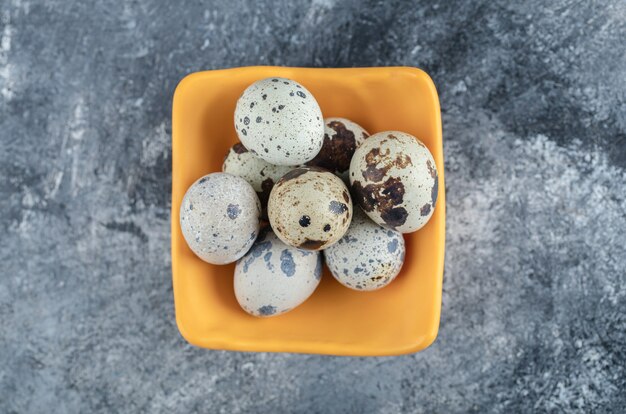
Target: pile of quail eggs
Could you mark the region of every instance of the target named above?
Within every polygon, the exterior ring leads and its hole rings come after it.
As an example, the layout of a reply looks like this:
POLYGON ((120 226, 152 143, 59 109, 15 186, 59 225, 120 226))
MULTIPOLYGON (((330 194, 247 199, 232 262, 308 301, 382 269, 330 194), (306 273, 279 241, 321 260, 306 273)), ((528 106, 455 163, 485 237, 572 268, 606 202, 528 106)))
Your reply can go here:
POLYGON ((235 263, 234 288, 238 304, 251 315, 265 317, 285 313, 303 303, 314 291, 320 282, 324 260, 335 279, 347 288, 364 291, 380 289, 393 281, 401 270, 405 255, 405 243, 402 234, 417 231, 427 223, 434 211, 438 190, 438 177, 434 159, 425 145, 414 136, 398 131, 385 131, 371 135, 357 123, 341 118, 324 118, 315 97, 302 85, 286 78, 267 78, 254 83, 245 90, 237 102, 234 117, 235 128, 241 142, 234 145, 226 155, 222 170, 199 178, 186 192, 180 208, 180 222, 183 235, 190 249, 201 259, 212 264, 235 263))

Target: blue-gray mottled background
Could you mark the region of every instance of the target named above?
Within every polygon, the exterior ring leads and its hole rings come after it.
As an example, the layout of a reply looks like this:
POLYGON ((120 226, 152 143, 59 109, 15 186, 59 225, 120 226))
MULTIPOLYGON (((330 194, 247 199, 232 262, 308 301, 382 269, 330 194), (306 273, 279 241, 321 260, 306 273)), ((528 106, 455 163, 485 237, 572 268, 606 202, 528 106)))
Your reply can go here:
POLYGON ((171 1, 57 1, 1 0, 0 14, 0 413, 81 412, 299 412, 304 413, 623 412, 626 401, 626 5, 623 0, 577 1, 333 1, 179 2, 171 1), (355 358, 206 351, 185 344, 174 323, 169 246, 171 96, 177 83, 187 72, 257 64, 323 67, 397 65, 419 66, 431 74, 440 93, 444 128, 448 208, 447 245, 441 330, 436 344, 420 354, 390 358, 355 358))

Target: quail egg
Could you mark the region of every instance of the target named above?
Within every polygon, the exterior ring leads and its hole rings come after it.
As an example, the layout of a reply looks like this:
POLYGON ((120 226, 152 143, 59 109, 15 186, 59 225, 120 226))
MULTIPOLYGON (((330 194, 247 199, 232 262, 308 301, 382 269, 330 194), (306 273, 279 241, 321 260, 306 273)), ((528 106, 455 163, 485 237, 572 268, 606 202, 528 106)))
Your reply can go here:
POLYGON ((328 267, 335 279, 345 286, 352 289, 369 291, 379 289, 387 285, 396 278, 402 267, 405 255, 405 243, 401 233, 380 226, 372 221, 359 209, 355 209, 354 215, 350 227, 344 236, 335 244, 324 250, 324 256, 328 267))
POLYGON ((351 159, 356 149, 369 135, 367 131, 359 125, 345 118, 325 118, 324 142, 320 151, 314 159, 306 163, 306 165, 324 168, 334 173, 339 176, 347 182, 348 180, 348 173, 351 159))
POLYGON ((350 164, 350 181, 355 200, 374 222, 396 230, 402 233, 411 233, 423 227, 431 217, 435 208, 438 192, 438 176, 434 158, 424 144, 412 135, 397 131, 387 131, 372 135, 356 150, 350 164))
POLYGON ((330 246, 342 237, 349 227, 352 214, 352 201, 348 190, 340 178, 325 170, 315 167, 300 167, 289 172, 278 181, 270 194, 268 205, 268 214, 270 223, 277 236, 288 245, 310 250, 318 250, 330 246))
POLYGON ((254 189, 242 178, 227 173, 211 173, 197 180, 187 191, 182 201, 180 209, 180 224, 183 235, 188 245, 193 252, 204 261, 214 264, 225 264, 234 262, 245 254, 252 245, 258 234, 260 226, 260 203, 254 189))
POLYGON ((241 307, 251 315, 264 317, 282 314, 296 307, 302 303, 311 295, 318 285, 322 274, 322 257, 321 253, 302 250, 286 245, 271 231, 261 235, 247 254, 236 263, 234 281, 234 287, 236 298, 241 307))
POLYGON ((289 79, 275 77, 260 80, 249 86, 238 100, 235 111, 235 127, 240 140, 251 152, 272 164, 293 166, 302 164, 314 158, 321 149, 324 135, 324 123, 320 107, 311 92, 298 83, 289 79))
POLYGON ((275 183, 285 174, 291 170, 291 167, 273 165, 249 152, 241 143, 236 143, 229 151, 224 161, 222 168, 223 172, 241 177, 249 183, 257 193, 264 211, 267 206, 267 202, 270 193, 275 183))

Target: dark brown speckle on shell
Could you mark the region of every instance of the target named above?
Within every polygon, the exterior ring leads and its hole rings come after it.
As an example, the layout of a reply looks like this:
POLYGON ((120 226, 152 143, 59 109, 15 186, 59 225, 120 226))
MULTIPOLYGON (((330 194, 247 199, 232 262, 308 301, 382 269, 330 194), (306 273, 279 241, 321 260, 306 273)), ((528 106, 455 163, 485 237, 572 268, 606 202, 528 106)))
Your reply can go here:
POLYGON ((311 240, 307 239, 298 247, 305 249, 317 250, 324 246, 326 243, 325 241, 317 240, 311 240))
POLYGON ((378 182, 382 180, 386 175, 390 168, 394 166, 400 169, 403 169, 412 164, 411 157, 400 152, 396 155, 395 159, 389 159, 390 151, 388 147, 385 152, 381 152, 380 148, 372 148, 367 154, 365 158, 367 168, 362 173, 363 178, 369 181, 378 182))
POLYGON ((248 152, 248 151, 244 145, 240 143, 236 143, 232 148, 235 153, 238 154, 242 154, 248 152))
POLYGON ((356 199, 359 204, 365 211, 370 212, 376 209, 379 213, 386 224, 394 228, 404 224, 408 215, 406 209, 398 206, 403 203, 404 191, 404 186, 400 179, 394 178, 389 178, 381 184, 369 184, 363 187, 360 181, 354 181, 352 188, 356 199))
POLYGON ((350 161, 356 148, 356 141, 354 132, 347 129, 344 123, 339 121, 332 121, 327 124, 335 133, 331 136, 324 134, 324 141, 321 150, 314 159, 306 163, 305 165, 322 167, 330 171, 342 173, 348 170, 350 166, 350 161))
POLYGON ((297 168, 292 170, 283 176, 280 181, 283 182, 291 180, 296 178, 308 172, 308 170, 304 168, 297 168))

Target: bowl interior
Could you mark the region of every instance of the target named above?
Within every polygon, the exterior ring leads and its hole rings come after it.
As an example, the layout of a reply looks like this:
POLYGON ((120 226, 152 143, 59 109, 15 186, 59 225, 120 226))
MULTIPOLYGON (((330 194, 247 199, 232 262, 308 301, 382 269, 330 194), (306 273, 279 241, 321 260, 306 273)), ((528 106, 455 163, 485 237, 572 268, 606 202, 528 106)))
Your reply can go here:
POLYGON ((172 263, 176 318, 181 334, 192 344, 208 348, 249 351, 299 352, 344 355, 391 355, 419 351, 434 341, 438 331, 443 270, 445 227, 445 194, 440 114, 437 94, 431 79, 419 69, 408 68, 313 69, 273 67, 248 67, 226 70, 199 72, 185 77, 176 89, 173 106, 172 235, 172 263), (427 225, 417 232, 405 235, 407 250, 405 263, 399 276, 388 286, 376 292, 356 292, 341 286, 325 268, 320 286, 304 304, 287 314, 265 319, 249 316, 237 304, 233 288, 234 265, 218 266, 203 262, 193 254, 184 241, 179 224, 179 207, 186 190, 199 176, 220 170, 225 155, 230 146, 237 142, 233 119, 236 101, 245 88, 254 81, 271 76, 291 78, 301 83, 315 95, 325 117, 345 117, 357 122, 372 133, 388 130, 400 130, 418 137, 432 151, 439 173, 439 197, 433 216, 427 225))

